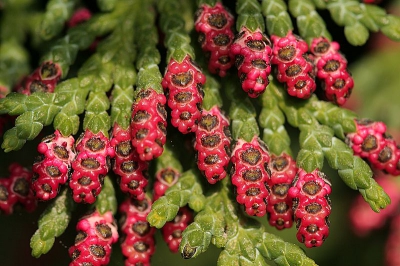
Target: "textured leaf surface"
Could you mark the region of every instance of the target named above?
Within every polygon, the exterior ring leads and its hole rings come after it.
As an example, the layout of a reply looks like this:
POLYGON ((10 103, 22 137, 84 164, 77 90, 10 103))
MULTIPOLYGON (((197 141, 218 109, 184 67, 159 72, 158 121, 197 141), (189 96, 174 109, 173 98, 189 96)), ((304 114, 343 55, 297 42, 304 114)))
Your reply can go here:
POLYGON ((46 209, 41 216, 38 222, 38 229, 34 234, 31 239, 30 245, 32 249, 32 256, 39 257, 43 254, 47 253, 52 247, 56 237, 60 236, 64 232, 68 225, 71 218, 71 213, 73 206, 72 200, 65 189, 46 209))

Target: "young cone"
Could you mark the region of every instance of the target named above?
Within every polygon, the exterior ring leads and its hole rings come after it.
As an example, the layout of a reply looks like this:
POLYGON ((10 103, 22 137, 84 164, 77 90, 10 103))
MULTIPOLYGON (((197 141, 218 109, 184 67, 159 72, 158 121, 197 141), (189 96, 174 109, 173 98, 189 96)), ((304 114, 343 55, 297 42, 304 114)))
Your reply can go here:
POLYGON ((298 36, 294 35, 291 31, 285 37, 281 37, 274 35, 270 36, 273 44, 271 63, 276 66, 277 72, 277 78, 279 82, 285 83, 286 88, 289 95, 302 99, 306 99, 309 98, 316 88, 315 77, 316 74, 313 56, 308 53, 308 44, 298 36))
POLYGON ((217 74, 221 77, 225 76, 227 71, 230 69, 234 62, 234 58, 230 52, 230 46, 232 43, 234 36, 232 29, 234 22, 234 18, 224 7, 221 2, 217 2, 213 7, 203 3, 196 12, 195 29, 199 34, 198 39, 203 50, 209 58, 208 69, 213 74, 217 74))
POLYGON ((293 222, 292 198, 288 195, 289 190, 296 175, 297 171, 296 163, 291 156, 282 153, 280 156, 272 155, 269 165, 269 169, 271 170, 271 177, 269 180, 268 184, 271 190, 271 193, 269 198, 269 202, 267 206, 268 219, 271 226, 275 226, 279 231, 285 228, 289 228, 292 226, 293 222))
POLYGON ((64 137, 57 129, 54 134, 46 137, 40 142, 37 149, 40 154, 36 160, 32 167, 34 174, 32 181, 31 187, 36 197, 41 200, 50 200, 57 196, 59 191, 60 186, 64 185, 68 180, 72 162, 75 156, 74 142, 75 142, 74 138, 71 136, 64 137))
POLYGON ((329 195, 331 192, 331 185, 327 180, 325 175, 317 169, 310 173, 300 168, 293 183, 293 185, 289 190, 289 195, 294 201, 293 205, 294 215, 297 230, 298 228, 297 237, 298 241, 304 243, 307 248, 322 246, 321 245, 329 235, 329 222, 328 218, 330 214, 331 210, 329 195))
POLYGON ((132 106, 131 132, 132 144, 142 161, 149 161, 160 156, 163 151, 163 145, 165 144, 166 140, 167 113, 164 106, 166 102, 166 98, 164 94, 158 93, 152 89, 147 89, 139 91, 136 101, 132 106))
POLYGON ((324 96, 328 100, 340 106, 344 104, 350 96, 354 85, 353 79, 347 69, 347 61, 343 55, 339 51, 339 44, 336 42, 331 42, 327 39, 323 37, 314 38, 311 44, 311 51, 315 57, 315 62, 317 69, 317 78, 321 80, 324 96))
POLYGON ((118 240, 118 231, 113 217, 111 211, 106 212, 105 214, 101 214, 97 211, 94 212, 80 219, 76 227, 78 233, 76 236, 74 246, 69 248, 69 253, 72 260, 69 266, 90 265, 94 266, 101 265, 108 265, 111 256, 112 244, 118 240))
POLYGON ((203 99, 203 94, 202 87, 205 82, 205 76, 198 67, 194 65, 194 63, 188 54, 181 63, 171 59, 168 64, 167 70, 162 81, 162 85, 168 96, 168 105, 171 109, 171 124, 178 129, 181 133, 185 134, 197 131, 197 125, 201 115, 201 111, 200 107, 203 99))
POLYGON ((194 148, 197 153, 197 164, 199 169, 204 175, 210 184, 214 184, 226 176, 226 169, 230 160, 230 149, 231 135, 229 129, 229 120, 222 114, 220 109, 216 105, 209 110, 203 110, 195 136, 194 148))
POLYGON ((271 174, 268 165, 270 158, 268 150, 263 142, 256 135, 251 142, 247 142, 241 139, 238 140, 232 152, 231 161, 233 165, 231 172, 231 177, 232 183, 236 188, 236 199, 238 203, 244 205, 246 213, 252 216, 265 216, 270 190, 268 183, 271 174))
POLYGON ((231 52, 235 59, 235 64, 238 70, 238 74, 243 89, 251 98, 255 98, 265 91, 266 88, 269 83, 268 77, 271 71, 271 66, 270 61, 272 50, 269 38, 259 30, 252 32, 244 26, 236 36, 234 42, 231 46, 231 52))
POLYGON ((137 199, 143 200, 145 196, 145 188, 148 182, 147 170, 148 168, 148 162, 140 160, 139 156, 136 151, 132 146, 131 142, 130 127, 124 129, 117 124, 114 124, 112 138, 110 142, 111 145, 115 151, 115 157, 113 160, 113 164, 112 168, 114 173, 118 175, 118 181, 121 191, 128 194, 137 199))
POLYGON ((72 164, 73 171, 69 185, 73 192, 73 198, 76 203, 86 203, 91 204, 95 202, 97 196, 100 192, 104 179, 104 177, 108 172, 110 165, 110 158, 114 157, 115 153, 111 146, 108 138, 104 136, 102 132, 95 134, 88 129, 87 129, 78 140, 76 144, 76 148, 77 154, 72 164))
POLYGON ((400 174, 400 149, 394 140, 386 132, 386 125, 382 122, 376 122, 364 119, 365 120, 355 120, 356 126, 356 131, 346 135, 346 142, 353 150, 355 155, 365 159, 376 169, 382 170, 387 173, 395 176, 400 174))
POLYGON ((20 85, 15 88, 16 91, 23 94, 29 95, 35 92, 48 92, 53 93, 56 86, 62 75, 61 69, 59 65, 50 61, 45 61, 31 74, 23 79, 20 85))
POLYGON ((30 187, 32 176, 32 172, 25 168, 21 165, 17 163, 12 163, 8 168, 10 175, 8 178, 0 178, 0 213, 7 215, 9 215, 13 213, 16 204, 21 204, 29 213, 35 210, 37 206, 37 201, 30 187))
POLYGON ((150 211, 152 202, 149 197, 146 197, 142 200, 134 200, 129 198, 122 203, 119 209, 122 216, 121 221, 120 219, 121 230, 124 236, 124 239, 121 244, 122 253, 126 257, 125 261, 125 265, 129 266, 144 265, 150 265, 150 260, 155 251, 155 243, 154 238, 155 228, 150 226, 146 219, 147 215, 150 211))

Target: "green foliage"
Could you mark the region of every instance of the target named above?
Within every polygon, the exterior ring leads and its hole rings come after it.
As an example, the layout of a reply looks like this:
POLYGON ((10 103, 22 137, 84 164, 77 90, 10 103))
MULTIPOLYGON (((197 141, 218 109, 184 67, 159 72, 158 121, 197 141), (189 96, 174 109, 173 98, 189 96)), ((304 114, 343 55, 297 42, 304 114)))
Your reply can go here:
POLYGON ((330 33, 327 31, 326 26, 324 21, 321 17, 317 12, 314 5, 311 0, 289 0, 288 5, 290 13, 296 18, 297 25, 299 32, 303 39, 304 39, 309 43, 311 43, 312 39, 318 37, 323 36, 329 39, 331 39, 330 33))
POLYGON ((307 257, 299 247, 291 243, 288 243, 273 234, 265 232, 261 235, 262 239, 257 246, 257 248, 266 259, 272 260, 278 265, 301 265, 308 266, 317 265, 314 261, 307 257))
POLYGON ((275 0, 271 1, 267 0, 262 0, 262 12, 265 17, 265 21, 269 35, 274 35, 282 37, 285 36, 289 32, 293 30, 293 27, 290 16, 287 11, 287 6, 285 2, 281 0, 275 0))
POLYGON ((244 26, 248 29, 253 32, 257 30, 265 31, 264 19, 261 12, 261 7, 260 3, 256 0, 238 0, 236 3, 236 12, 238 15, 236 22, 236 28, 239 33, 244 26))
POLYGON ((52 247, 54 243, 56 237, 60 236, 64 232, 68 225, 71 218, 71 212, 73 208, 72 200, 68 193, 68 189, 64 189, 53 202, 49 205, 41 216, 38 222, 38 229, 34 234, 31 239, 30 245, 32 249, 32 256, 36 257, 40 257, 42 254, 46 254, 52 247))
MULTIPOLYGON (((163 94, 161 66, 165 66, 171 59, 181 62, 188 55, 194 60, 196 55, 193 42, 194 1, 161 0, 157 1, 99 0, 92 18, 68 30, 64 25, 78 5, 76 0, 50 0, 45 7, 30 0, 7 1, 1 6, 0 33, 0 114, 16 116, 15 125, 4 133, 2 147, 5 152, 20 150, 27 141, 37 138, 44 127, 52 125, 64 135, 76 135, 81 130, 89 129, 95 133, 100 131, 107 136, 115 123, 125 129, 129 127, 132 106, 141 90, 151 88, 163 94), (36 53, 40 56, 40 62, 51 61, 61 67, 62 76, 53 93, 35 92, 30 96, 9 91, 31 70, 30 64, 37 60, 36 53), (88 50, 96 42, 94 50, 88 50)), ((347 186, 359 192, 374 211, 378 212, 390 203, 390 198, 374 179, 370 166, 361 158, 353 154, 353 150, 344 142, 347 134, 356 131, 354 112, 321 100, 315 95, 304 101, 288 96, 285 87, 270 75, 271 82, 259 99, 250 99, 241 89, 236 73, 229 73, 223 79, 204 71, 207 79, 203 89, 205 94, 202 108, 209 110, 215 105, 228 112, 234 140, 242 139, 248 142, 261 134, 272 155, 286 153, 296 157, 297 165, 308 172, 324 168, 325 159, 347 186), (292 141, 298 134, 298 145, 292 141)), ((198 257, 208 250, 211 244, 222 250, 216 265, 317 265, 296 245, 285 241, 267 230, 258 220, 245 216, 236 201, 229 176, 212 186, 205 183, 199 171, 189 168, 195 161, 183 161, 177 149, 184 149, 190 133, 183 139, 168 128, 174 137, 167 142, 163 154, 150 164, 150 173, 170 167, 182 174, 175 185, 169 188, 163 197, 154 202, 147 219, 152 226, 159 228, 175 218, 180 208, 187 205, 195 212, 194 220, 181 235, 180 254, 186 259, 198 257), (181 140, 183 145, 174 145, 181 140)), ((309 43, 313 38, 322 36, 332 39, 320 11, 327 10, 336 24, 343 28, 344 34, 349 43, 356 46, 364 45, 370 37, 370 32, 380 32, 394 40, 400 40, 400 18, 386 13, 385 9, 378 6, 343 0, 238 0, 229 7, 234 6, 237 32, 246 27, 252 31, 260 30, 271 35, 284 36, 293 30, 309 43)), ((38 257, 50 251, 57 237, 64 232, 71 218, 72 201, 66 189, 50 204, 40 218, 37 230, 31 238, 32 256, 38 257)), ((398 77, 396 56, 389 54, 386 67, 379 64, 383 59, 382 55, 357 67, 361 74, 365 71, 364 82, 374 84, 373 92, 369 92, 382 108, 382 117, 386 116, 386 100, 398 99, 392 95, 375 94, 376 89, 387 86, 385 78, 375 78, 391 73, 398 77)), ((102 190, 93 206, 101 213, 117 211, 118 203, 111 176, 106 176, 102 190)), ((204 4, 214 6, 217 0, 197 0, 197 8, 204 4)), ((377 112, 377 106, 366 104, 377 112)), ((196 60, 204 64, 206 57, 196 60)), ((185 150, 185 155, 193 152, 185 150)))
POLYGON ((171 168, 175 170, 179 173, 181 173, 183 168, 179 160, 178 159, 178 155, 177 153, 169 143, 166 143, 166 145, 164 145, 164 149, 163 153, 159 157, 155 159, 156 167, 156 173, 163 169, 167 168, 171 168))
POLYGON ((386 18, 388 19, 388 23, 385 25, 381 27, 381 29, 382 33, 389 37, 391 39, 396 41, 400 41, 400 18, 392 15, 388 15, 386 18))
POLYGON ((199 178, 198 173, 190 170, 183 173, 175 185, 169 188, 163 196, 153 203, 151 212, 148 214, 147 219, 150 224, 155 227, 160 228, 168 221, 170 221, 177 215, 179 208, 188 204, 191 209, 198 212, 204 208, 205 201, 202 188, 199 182, 199 178))
POLYGON ((341 108, 331 103, 327 102, 319 101, 314 97, 312 97, 307 105, 307 109, 312 112, 313 116, 317 119, 319 123, 326 125, 330 127, 334 130, 336 136, 344 140, 346 132, 347 133, 355 132, 356 128, 355 121, 356 117, 355 113, 347 109, 341 108))
MULTIPOLYGON (((21 44, 9 39, 0 43, 0 87, 4 86, 7 90, 6 92, 9 93, 11 89, 12 85, 19 81, 22 77, 28 73, 29 69, 28 65, 28 61, 29 57, 27 52, 21 44)), ((5 93, 5 92, 1 92, 1 94, 5 93)), ((2 110, 0 108, 0 113, 2 110)))
MULTIPOLYGON (((258 118, 258 122, 261 128, 263 128, 263 140, 267 145, 272 153, 278 155, 285 153, 291 156, 292 152, 290 146, 291 143, 290 138, 284 126, 285 122, 285 115, 281 110, 278 105, 278 101, 273 94, 271 90, 267 90, 261 97, 261 102, 262 108, 260 114, 258 118)), ((269 87, 274 86, 274 84, 270 84, 269 87)))
POLYGON ((260 134, 258 125, 256 119, 256 110, 251 101, 240 88, 238 88, 239 83, 234 83, 236 79, 232 79, 227 81, 226 81, 224 85, 225 93, 229 100, 231 100, 231 104, 229 108, 229 116, 231 120, 231 129, 233 140, 241 139, 245 140, 249 142, 253 139, 253 137, 260 134))
POLYGON ((157 7, 160 14, 160 26, 165 35, 164 44, 167 49, 167 54, 166 61, 169 62, 172 58, 178 62, 182 62, 184 58, 188 55, 194 60, 195 58, 194 48, 190 45, 191 39, 186 30, 185 25, 184 13, 182 11, 182 5, 177 1, 161 0, 157 2, 157 7))
POLYGON ((203 101, 202 105, 204 109, 209 110, 214 106, 222 107, 223 103, 222 102, 222 98, 220 94, 220 87, 221 87, 219 83, 214 77, 210 75, 206 75, 206 81, 203 87, 204 95, 205 95, 203 101))
POLYGON ((59 34, 62 30, 64 25, 67 20, 72 14, 75 5, 77 1, 75 0, 51 0, 47 3, 45 15, 43 15, 43 19, 39 29, 40 34, 43 39, 48 40, 54 37, 59 34))
POLYGON ((20 114, 15 121, 15 127, 9 130, 4 134, 2 148, 7 152, 21 149, 26 140, 32 140, 39 134, 43 127, 52 123, 55 116, 60 110, 59 106, 55 104, 55 94, 49 94, 38 92, 28 97, 24 95, 24 96, 14 93, 10 94, 5 98, 0 100, 0 105, 4 107, 4 113, 15 114, 20 114), (20 103, 19 100, 23 100, 20 103))
POLYGON ((268 265, 265 260, 272 261, 279 265, 317 265, 312 260, 308 258, 298 246, 284 241, 278 237, 265 231, 264 227, 255 220, 243 216, 236 205, 232 204, 232 198, 231 189, 226 178, 220 184, 216 191, 206 197, 207 204, 203 210, 196 215, 194 222, 185 229, 180 246, 180 251, 183 258, 194 258, 205 252, 211 243, 222 249, 216 265, 268 265))
POLYGON ((97 0, 97 3, 99 7, 102 11, 110 11, 114 9, 116 5, 117 1, 118 0, 97 0))
POLYGON ((111 211, 113 215, 115 215, 117 211, 118 207, 117 205, 117 201, 113 184, 110 177, 106 176, 104 179, 104 184, 100 193, 97 197, 95 204, 95 208, 102 214, 107 213, 105 212, 111 211))

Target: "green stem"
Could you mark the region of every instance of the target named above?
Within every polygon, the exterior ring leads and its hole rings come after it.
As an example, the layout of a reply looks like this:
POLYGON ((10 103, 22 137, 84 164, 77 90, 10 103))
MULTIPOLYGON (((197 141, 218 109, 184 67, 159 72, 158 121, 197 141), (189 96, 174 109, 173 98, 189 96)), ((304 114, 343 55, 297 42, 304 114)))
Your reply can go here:
POLYGON ((226 81, 223 85, 225 89, 225 94, 231 103, 229 110, 229 116, 231 120, 232 134, 233 139, 237 140, 242 139, 248 142, 252 140, 254 136, 258 136, 260 134, 258 125, 256 119, 256 110, 251 101, 244 93, 242 89, 238 87, 239 83, 236 78, 232 78, 226 81))
POLYGON ((245 27, 253 32, 257 30, 264 32, 265 30, 265 26, 260 3, 256 0, 238 0, 236 3, 236 12, 238 15, 236 23, 236 28, 239 33, 243 27, 245 27))
POLYGON ((287 7, 286 3, 282 0, 262 0, 262 12, 265 17, 265 21, 269 35, 274 35, 282 37, 286 36, 289 32, 293 30, 293 27, 289 13, 287 11, 287 7))
POLYGON ((169 0, 158 0, 157 3, 157 7, 160 14, 160 26, 165 35, 164 45, 166 46, 167 50, 167 56, 166 61, 169 62, 172 58, 178 62, 182 62, 184 58, 188 55, 194 60, 195 58, 194 48, 190 45, 191 39, 185 27, 185 20, 183 16, 184 12, 183 10, 184 6, 179 1, 169 0))
POLYGON ((156 164, 156 172, 158 172, 163 169, 168 168, 172 168, 179 172, 180 173, 182 173, 183 169, 183 168, 178 158, 177 152, 173 149, 172 145, 168 144, 164 145, 164 150, 162 154, 158 158, 157 157, 155 162, 156 164))
MULTIPOLYGON (((290 137, 287 132, 284 125, 285 123, 285 117, 278 104, 278 100, 274 96, 270 89, 267 89, 261 96, 261 102, 262 108, 258 120, 260 127, 263 128, 263 140, 267 145, 272 153, 278 155, 285 153, 292 156, 292 152, 290 146, 291 142, 290 137)), ((274 86, 274 84, 270 84, 269 87, 274 86)))
POLYGON ((289 0, 288 4, 290 13, 296 18, 297 25, 300 35, 310 44, 313 38, 321 37, 321 36, 325 37, 330 40, 331 36, 327 29, 324 21, 321 17, 317 12, 314 3, 310 0, 289 0))
POLYGON ((161 56, 157 47, 158 41, 158 33, 155 24, 155 18, 156 14, 152 5, 150 5, 148 1, 142 1, 142 7, 136 20, 137 28, 137 46, 139 47, 139 51, 136 66, 139 71, 138 77, 137 92, 141 90, 150 88, 155 90, 158 94, 164 94, 161 84, 162 76, 158 66, 161 60, 161 56))
POLYGON ((150 224, 155 227, 160 228, 168 221, 170 221, 175 218, 180 208, 188 204, 191 209, 198 212, 204 208, 205 204, 205 198, 203 194, 203 190, 200 184, 201 176, 197 171, 189 170, 182 174, 176 183, 167 190, 164 196, 163 196, 153 203, 151 212, 148 214, 147 219, 150 224))
POLYGON ((74 207, 72 199, 69 194, 67 189, 64 189, 51 204, 47 206, 47 207, 39 219, 38 224, 38 228, 32 237, 30 243, 32 250, 32 256, 37 258, 46 253, 51 249, 54 243, 56 237, 60 236, 66 229, 71 219, 71 213, 74 207))
POLYGON ((128 128, 130 124, 131 110, 134 92, 133 85, 136 84, 137 78, 137 72, 134 66, 137 52, 133 45, 136 37, 136 32, 131 29, 135 27, 136 16, 140 11, 139 5, 141 4, 137 3, 135 5, 129 6, 131 14, 125 13, 124 22, 121 26, 116 28, 113 33, 113 37, 117 43, 110 44, 110 46, 117 45, 118 52, 117 53, 112 61, 114 68, 112 76, 113 76, 114 86, 111 93, 111 117, 112 125, 117 124, 124 129, 128 128))
POLYGON ((46 6, 46 10, 43 17, 40 27, 39 33, 43 39, 48 40, 54 37, 60 33, 64 27, 65 23, 71 16, 73 12, 74 8, 78 1, 76 0, 49 0, 46 6))
POLYGON ((117 3, 117 0, 97 0, 97 4, 99 7, 101 11, 110 11, 114 9, 117 3))
POLYGON ((63 37, 56 41, 56 43, 49 49, 47 53, 42 56, 41 61, 51 61, 55 63, 58 63, 62 70, 62 74, 63 78, 67 76, 69 68, 74 62, 77 56, 79 50, 87 49, 93 42, 96 36, 101 36, 111 31, 117 27, 122 20, 122 14, 126 11, 127 3, 121 1, 111 13, 101 14, 93 17, 89 20, 68 30, 67 34, 63 37))
POLYGON ((216 3, 220 1, 218 0, 197 0, 197 6, 200 7, 203 5, 207 5, 212 7, 215 6, 216 3))
POLYGON ((222 99, 220 94, 221 86, 219 82, 212 76, 210 74, 206 74, 206 81, 203 87, 204 95, 205 95, 203 100, 202 107, 206 110, 210 110, 213 106, 217 106, 221 108, 223 104, 222 99))
POLYGON ((355 132, 356 130, 355 120, 357 117, 355 113, 349 110, 335 105, 331 103, 318 100, 316 96, 313 96, 309 101, 305 107, 307 108, 320 123, 326 125, 330 127, 334 130, 336 136, 344 140, 347 133, 355 132))
POLYGON ((118 209, 118 205, 117 201, 113 184, 109 176, 105 176, 104 183, 104 184, 100 193, 97 198, 96 202, 95 203, 95 208, 102 214, 106 213, 107 211, 111 211, 113 215, 115 215, 118 209))

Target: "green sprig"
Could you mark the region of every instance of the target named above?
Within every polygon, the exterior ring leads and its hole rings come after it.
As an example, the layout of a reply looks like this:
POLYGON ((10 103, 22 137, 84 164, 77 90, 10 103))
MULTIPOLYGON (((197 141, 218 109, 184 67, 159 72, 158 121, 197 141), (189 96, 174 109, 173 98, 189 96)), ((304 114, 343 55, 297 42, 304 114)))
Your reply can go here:
POLYGON ((164 146, 164 150, 162 154, 158 157, 155 159, 156 167, 156 173, 163 169, 168 168, 172 168, 176 170, 177 172, 181 173, 183 169, 183 168, 179 160, 178 161, 178 156, 177 152, 173 149, 172 145, 171 145, 167 142, 164 146))
MULTIPOLYGON (((271 90, 269 88, 260 96, 262 108, 260 114, 258 118, 258 122, 261 128, 263 128, 263 140, 267 145, 272 153, 278 155, 285 153, 292 156, 292 152, 290 147, 291 141, 289 136, 284 126, 285 122, 285 116, 279 107, 278 101, 274 96, 271 90)), ((274 84, 270 84, 269 86, 274 86, 274 84)))
POLYGON ((101 191, 96 200, 95 204, 95 208, 102 214, 106 213, 107 211, 111 211, 114 216, 117 213, 118 205, 117 201, 113 184, 109 176, 105 176, 104 180, 104 184, 101 191))
POLYGON ((59 65, 62 71, 62 77, 66 77, 68 73, 70 67, 74 62, 80 49, 84 49, 88 48, 95 38, 94 34, 88 31, 87 24, 82 24, 70 29, 67 34, 67 35, 61 38, 49 49, 47 53, 42 56, 41 61, 50 61, 59 65))
POLYGON ((343 169, 338 171, 339 175, 346 184, 351 188, 359 190, 364 199, 370 206, 375 212, 379 212, 380 210, 385 208, 390 202, 390 198, 373 178, 373 174, 370 168, 366 162, 358 156, 353 156, 353 167, 348 169, 343 169))
POLYGON ((170 221, 177 215, 179 208, 189 204, 190 208, 197 212, 201 211, 204 207, 205 201, 202 188, 200 184, 200 175, 192 170, 190 170, 183 173, 176 183, 166 191, 166 194, 153 203, 151 212, 148 214, 147 219, 150 224, 155 227, 160 228, 168 221, 170 221))
MULTIPOLYGON (((133 45, 136 35, 132 28, 135 27, 135 16, 129 15, 125 13, 126 18, 121 26, 116 28, 112 34, 114 39, 110 42, 109 46, 116 46, 117 52, 112 57, 111 61, 114 66, 113 69, 112 78, 114 82, 114 87, 111 93, 111 117, 112 125, 117 124, 124 129, 128 128, 130 124, 131 110, 134 92, 133 87, 137 80, 137 72, 134 66, 137 54, 137 52, 133 45)), ((129 7, 132 14, 137 14, 139 9, 139 3, 136 4, 129 7)))
POLYGON ((165 35, 164 44, 167 48, 167 54, 166 59, 168 63, 172 58, 178 62, 182 62, 184 58, 188 55, 194 60, 195 58, 194 48, 190 45, 191 39, 189 35, 185 26, 185 20, 183 16, 185 12, 183 10, 184 6, 179 1, 167 0, 158 0, 157 3, 157 7, 160 14, 160 26, 165 35))
POLYGON ((200 7, 202 5, 215 6, 216 3, 220 1, 216 0, 197 0, 197 6, 200 7))
POLYGON ((112 12, 94 16, 86 22, 69 29, 66 35, 58 40, 56 42, 48 51, 47 53, 42 56, 41 61, 51 61, 55 63, 58 63, 62 70, 62 76, 66 78, 69 68, 74 62, 77 56, 79 50, 87 49, 93 42, 96 36, 100 36, 110 32, 116 28, 122 20, 123 14, 127 12, 129 3, 120 0, 112 12))
POLYGON ((322 148, 331 145, 329 141, 333 135, 333 131, 329 127, 321 126, 309 110, 303 107, 303 103, 299 103, 288 96, 280 84, 276 80, 272 80, 270 88, 271 92, 278 101, 279 108, 282 110, 286 117, 288 123, 294 127, 297 127, 300 131, 299 141, 300 149, 297 155, 296 160, 298 167, 302 168, 308 172, 311 172, 316 169, 322 169, 324 161, 324 158, 322 148))
POLYGON ((78 115, 84 112, 84 108, 86 100, 89 90, 84 88, 80 87, 78 78, 71 78, 57 85, 55 89, 56 99, 57 104, 62 107, 61 108, 60 112, 55 116, 53 124, 54 128, 59 130, 64 136, 73 135, 77 133, 79 129, 80 120, 78 115))
POLYGON ((51 0, 47 2, 45 14, 44 13, 39 32, 43 39, 48 40, 54 37, 59 34, 62 30, 66 22, 71 16, 73 12, 75 6, 77 2, 76 0, 51 0))
POLYGON ((7 114, 7 113, 11 115, 19 115, 27 111, 27 107, 25 103, 25 102, 28 97, 27 95, 18 93, 9 93, 6 98, 4 98, 0 99, 0 114, 7 114))
POLYGON ((46 253, 51 249, 54 243, 56 237, 60 236, 66 229, 71 219, 71 213, 73 209, 73 202, 69 194, 67 189, 64 189, 51 204, 48 205, 48 206, 41 216, 38 222, 38 228, 32 237, 30 242, 30 246, 32 249, 32 256, 37 258, 46 253))
POLYGON ((257 248, 264 257, 270 260, 273 260, 276 264, 280 265, 303 266, 310 266, 317 265, 314 261, 306 256, 304 252, 301 248, 294 244, 283 241, 282 239, 273 234, 266 232, 262 232, 264 233, 255 237, 262 238, 258 241, 257 248))
POLYGON ((369 33, 368 29, 362 22, 359 15, 354 12, 356 10, 361 11, 360 7, 360 3, 357 1, 348 1, 336 0, 328 3, 327 7, 330 12, 333 19, 339 26, 344 26, 344 32, 347 40, 353 45, 363 45, 367 41, 369 37, 369 33))
POLYGON ((355 132, 356 129, 355 120, 357 117, 355 113, 347 109, 339 107, 331 103, 317 100, 317 99, 314 95, 310 100, 306 106, 307 109, 311 111, 314 117, 322 124, 326 125, 330 127, 334 130, 336 136, 342 139, 344 139, 347 133, 355 132))
POLYGON ((29 57, 27 52, 22 45, 17 42, 8 40, 1 43, 0 46, 0 87, 5 87, 6 91, 1 91, 0 94, 4 96, 10 92, 13 85, 19 81, 23 76, 28 74, 29 70, 29 63, 28 61, 29 57))
POLYGON ((236 12, 238 15, 236 22, 236 28, 239 33, 244 26, 252 32, 258 30, 264 33, 265 29, 264 19, 262 15, 262 11, 260 3, 256 0, 238 0, 236 3, 236 12))
POLYGON ((101 11, 110 11, 114 9, 117 3, 117 0, 97 0, 97 4, 101 11))
POLYGON ((296 18, 297 25, 300 35, 309 43, 311 43, 312 39, 318 37, 322 36, 328 38, 326 39, 331 39, 331 35, 326 28, 325 22, 317 12, 314 3, 310 0, 289 0, 288 5, 290 13, 296 18))
POLYGON ((331 147, 332 143, 333 131, 329 127, 318 125, 314 125, 310 126, 306 125, 299 126, 300 132, 299 142, 301 148, 297 156, 296 161, 298 166, 308 172, 311 172, 316 169, 323 169, 324 159, 323 149, 331 147))
POLYGON ((206 81, 203 87, 204 95, 205 95, 202 103, 202 107, 206 110, 210 110, 211 108, 215 106, 222 107, 223 104, 221 95, 220 94, 221 86, 219 82, 212 76, 210 75, 206 72, 206 81))
POLYGON ((225 94, 231 102, 231 106, 229 108, 229 116, 231 120, 232 136, 235 140, 242 139, 248 142, 252 140, 254 136, 258 136, 260 134, 258 125, 256 119, 256 111, 250 99, 244 93, 242 89, 237 86, 240 84, 236 79, 232 78, 224 84, 225 94))
POLYGON ((157 29, 155 25, 155 18, 156 14, 153 6, 149 5, 149 1, 143 1, 143 5, 146 12, 140 11, 137 18, 137 32, 138 36, 137 40, 137 44, 139 48, 138 59, 136 65, 139 72, 138 76, 137 93, 141 90, 150 88, 155 90, 158 94, 163 94, 163 89, 161 85, 162 76, 158 66, 161 61, 161 56, 157 48, 158 40, 158 36, 157 29))
POLYGON ((225 230, 227 224, 226 221, 227 217, 231 217, 233 213, 227 214, 232 208, 227 209, 226 205, 231 204, 228 195, 229 191, 227 187, 227 177, 217 186, 220 186, 218 190, 206 197, 207 204, 204 209, 197 214, 194 219, 194 222, 189 225, 182 234, 182 240, 180 246, 180 251, 183 257, 187 259, 196 257, 207 250, 211 242, 218 247, 224 247, 227 240, 227 236, 225 230), (188 254, 187 250, 194 251, 188 254))
POLYGON ((21 113, 15 121, 15 127, 5 132, 3 139, 2 148, 7 152, 21 149, 27 140, 32 140, 39 134, 43 127, 52 123, 55 116, 61 109, 58 105, 55 104, 55 94, 51 94, 38 92, 28 96, 21 96, 15 93, 11 94, 1 101, 0 106, 4 106, 7 112, 13 114, 21 113), (11 105, 18 99, 22 99, 24 103, 20 103, 16 108, 11 105))
POLYGON ((108 132, 111 126, 111 121, 109 116, 107 112, 110 106, 109 100, 105 92, 95 92, 93 91, 89 93, 88 101, 87 99, 85 110, 86 108, 85 116, 83 122, 83 128, 88 129, 95 134, 101 131, 105 136, 108 136, 108 132))
POLYGON ((282 37, 286 36, 289 32, 293 30, 293 27, 289 13, 287 11, 287 7, 286 3, 282 0, 262 0, 262 11, 265 18, 265 22, 269 35, 274 35, 282 37))
POLYGON ((381 30, 383 34, 392 39, 397 41, 400 40, 400 19, 398 16, 388 15, 384 9, 375 5, 365 4, 359 2, 359 1, 336 0, 327 2, 326 6, 335 22, 340 26, 344 26, 344 32, 347 40, 353 45, 361 45, 365 44, 369 37, 369 31, 377 32, 377 31, 381 30))
MULTIPOLYGON (((206 206, 206 208, 195 216, 194 222, 191 223, 185 230, 183 234, 181 243, 180 248, 184 258, 194 258, 208 249, 211 242, 221 247, 225 245, 226 240, 226 236, 224 234, 224 228, 226 224, 222 213, 216 211, 211 207, 206 206), (190 256, 186 256, 184 250, 188 250, 188 249, 196 251, 190 254, 190 256)), ((207 197, 207 202, 214 205, 213 197, 207 197)))

